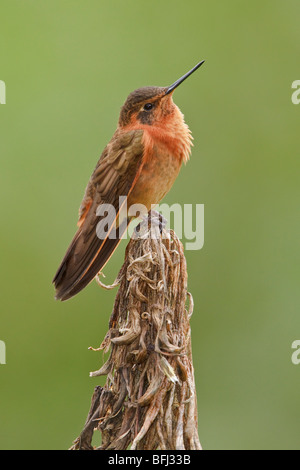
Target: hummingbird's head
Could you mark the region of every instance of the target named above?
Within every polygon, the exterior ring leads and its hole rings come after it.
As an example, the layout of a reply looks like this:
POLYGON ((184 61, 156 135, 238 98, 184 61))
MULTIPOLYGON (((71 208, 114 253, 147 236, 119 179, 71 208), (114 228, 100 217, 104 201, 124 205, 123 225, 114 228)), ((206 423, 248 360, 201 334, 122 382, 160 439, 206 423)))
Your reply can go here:
POLYGON ((159 126, 166 123, 166 120, 175 119, 179 116, 177 107, 174 103, 172 97, 173 92, 181 83, 204 63, 204 61, 202 61, 182 77, 168 87, 146 87, 140 88, 130 93, 121 110, 119 121, 120 127, 124 127, 139 124, 153 126, 159 126))
POLYGON ((137 124, 152 125, 160 123, 165 116, 171 114, 175 106, 172 99, 171 94, 166 95, 167 88, 163 87, 143 87, 130 93, 121 110, 119 121, 119 125, 122 127, 133 124, 137 124))

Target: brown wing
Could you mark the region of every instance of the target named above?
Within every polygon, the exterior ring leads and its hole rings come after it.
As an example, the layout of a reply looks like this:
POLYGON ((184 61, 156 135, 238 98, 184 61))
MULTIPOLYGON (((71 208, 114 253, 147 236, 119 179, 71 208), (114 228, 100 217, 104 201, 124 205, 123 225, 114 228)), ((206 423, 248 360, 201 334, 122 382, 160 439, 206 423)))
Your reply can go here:
POLYGON ((53 280, 56 288, 56 299, 65 300, 75 295, 91 281, 103 267, 108 260, 119 243, 127 227, 129 220, 125 219, 116 224, 119 211, 119 196, 127 197, 132 190, 142 165, 144 148, 142 142, 143 130, 136 130, 128 132, 117 131, 108 145, 103 152, 87 186, 79 212, 78 229, 53 280), (116 216, 108 216, 106 212, 99 218, 99 209, 104 209, 108 203, 114 207, 116 216), (109 236, 112 232, 116 227, 114 237, 109 236))

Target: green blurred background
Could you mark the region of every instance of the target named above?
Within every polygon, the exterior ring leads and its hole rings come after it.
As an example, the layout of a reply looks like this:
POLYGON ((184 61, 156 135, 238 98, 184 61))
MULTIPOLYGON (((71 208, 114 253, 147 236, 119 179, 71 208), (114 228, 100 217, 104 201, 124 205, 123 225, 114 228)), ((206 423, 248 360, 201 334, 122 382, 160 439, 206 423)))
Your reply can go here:
MULTIPOLYGON (((205 204, 205 245, 201 251, 186 251, 189 274, 189 289, 194 296, 195 308, 191 322, 193 351, 198 399, 200 439, 204 449, 299 449, 299 394, 300 368, 291 363, 291 343, 300 337, 299 292, 299 139, 300 107, 291 104, 292 82, 299 79, 300 5, 298 0, 207 1, 191 0, 138 1, 60 0, 1 0, 0 59, 0 79, 5 81, 7 89, 6 105, 0 106, 1 278, 1 296, 0 339, 6 342, 7 364, 0 366, 0 449, 67 449, 83 427, 94 387, 105 380, 89 379, 89 371, 98 369, 103 361, 102 353, 89 352, 88 346, 98 347, 107 329, 115 293, 101 290, 93 283, 74 299, 65 303, 55 302, 51 280, 76 229, 77 213, 86 184, 100 154, 115 130, 120 108, 129 92, 142 85, 169 85, 203 58, 206 64, 176 91, 174 99, 184 113, 195 139, 192 158, 163 202, 205 204)), ((113 281, 122 263, 126 242, 122 243, 105 270, 108 282, 113 281)))

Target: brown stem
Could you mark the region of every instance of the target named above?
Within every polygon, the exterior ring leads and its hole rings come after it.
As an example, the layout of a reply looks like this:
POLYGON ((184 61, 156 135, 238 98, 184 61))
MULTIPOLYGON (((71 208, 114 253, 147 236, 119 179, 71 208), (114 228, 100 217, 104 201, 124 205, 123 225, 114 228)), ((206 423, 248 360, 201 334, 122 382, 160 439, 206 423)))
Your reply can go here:
POLYGON ((151 226, 151 213, 147 224, 139 233, 139 237, 133 236, 126 249, 125 260, 116 282, 119 287, 109 325, 110 328, 102 344, 97 350, 112 348, 109 360, 97 371, 90 376, 107 375, 107 379, 103 389, 96 387, 92 400, 91 408, 84 428, 71 449, 92 449, 91 441, 94 430, 99 430, 102 435, 102 444, 97 450, 113 449, 118 450, 130 448, 140 450, 197 450, 201 449, 197 427, 197 408, 189 322, 193 308, 192 296, 187 291, 187 269, 182 245, 173 231, 167 231, 158 225, 151 226), (189 307, 185 306, 189 296, 189 307))

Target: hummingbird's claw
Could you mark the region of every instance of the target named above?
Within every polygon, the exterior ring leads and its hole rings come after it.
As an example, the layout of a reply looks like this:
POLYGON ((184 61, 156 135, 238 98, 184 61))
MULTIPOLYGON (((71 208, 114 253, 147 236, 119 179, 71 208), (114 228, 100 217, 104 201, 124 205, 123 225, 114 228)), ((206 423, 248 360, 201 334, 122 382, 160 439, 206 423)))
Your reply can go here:
MULTIPOLYGON (((159 212, 154 210, 150 210, 149 212, 141 217, 142 221, 135 227, 134 231, 135 235, 139 238, 143 238, 149 230, 156 228, 154 227, 159 227, 159 232, 161 236, 163 231, 167 224, 167 221, 159 212)), ((154 237, 155 231, 155 230, 152 230, 153 234, 154 237)))

